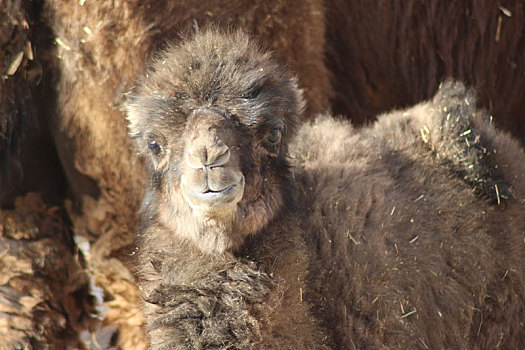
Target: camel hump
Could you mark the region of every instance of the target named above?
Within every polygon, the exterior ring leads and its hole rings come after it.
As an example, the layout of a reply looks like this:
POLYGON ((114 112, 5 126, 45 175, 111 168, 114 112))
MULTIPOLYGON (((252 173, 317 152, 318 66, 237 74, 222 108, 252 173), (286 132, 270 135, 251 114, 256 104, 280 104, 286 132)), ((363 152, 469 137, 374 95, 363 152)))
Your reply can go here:
POLYGON ((450 168, 452 174, 461 178, 472 187, 474 192, 481 197, 498 204, 510 198, 521 197, 525 190, 518 187, 525 182, 522 174, 525 169, 525 158, 523 150, 517 141, 494 126, 492 116, 485 110, 477 106, 476 96, 473 90, 466 88, 463 83, 449 80, 440 84, 439 89, 433 99, 411 116, 415 119, 422 139, 430 148, 437 158, 450 168))

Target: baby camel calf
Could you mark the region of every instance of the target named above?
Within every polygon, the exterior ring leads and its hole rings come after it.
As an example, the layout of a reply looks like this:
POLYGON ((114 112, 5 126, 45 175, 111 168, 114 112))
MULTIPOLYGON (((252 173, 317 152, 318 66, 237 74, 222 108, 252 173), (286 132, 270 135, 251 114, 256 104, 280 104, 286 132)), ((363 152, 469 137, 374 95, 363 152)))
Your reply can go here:
POLYGON ((445 82, 434 99, 406 110, 386 114, 369 127, 354 130, 350 124, 326 117, 299 128, 304 102, 294 80, 243 34, 207 31, 160 54, 137 86, 127 105, 130 132, 139 151, 148 159, 150 184, 143 202, 138 240, 138 275, 144 298, 146 325, 153 349, 356 349, 516 348, 525 342, 524 232, 525 156, 517 142, 494 128, 485 113, 476 109, 473 95, 459 83, 445 82))

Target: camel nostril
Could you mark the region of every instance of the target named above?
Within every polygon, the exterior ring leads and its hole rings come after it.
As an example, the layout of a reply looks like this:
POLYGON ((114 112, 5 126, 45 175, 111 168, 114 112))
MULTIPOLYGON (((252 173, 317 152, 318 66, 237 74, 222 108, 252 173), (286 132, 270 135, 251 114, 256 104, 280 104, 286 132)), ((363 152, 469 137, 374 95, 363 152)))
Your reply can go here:
POLYGON ((212 146, 207 147, 193 148, 193 147, 188 150, 186 156, 186 161, 188 165, 192 168, 197 169, 208 167, 217 167, 222 166, 229 162, 231 155, 230 148, 222 142, 212 146))
POLYGON ((204 168, 207 156, 206 155, 206 149, 197 149, 191 148, 187 151, 186 156, 186 162, 191 168, 195 169, 199 169, 204 168))
POLYGON ((222 146, 214 148, 211 152, 208 153, 208 162, 207 166, 212 167, 217 167, 222 166, 229 162, 231 154, 230 151, 229 147, 223 144, 222 146))

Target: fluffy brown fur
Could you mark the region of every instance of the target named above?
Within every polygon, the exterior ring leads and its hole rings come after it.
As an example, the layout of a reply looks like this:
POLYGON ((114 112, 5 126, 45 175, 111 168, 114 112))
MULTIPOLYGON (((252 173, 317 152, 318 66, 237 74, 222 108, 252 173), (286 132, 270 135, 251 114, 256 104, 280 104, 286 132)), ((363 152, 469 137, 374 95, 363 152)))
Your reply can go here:
POLYGON ((126 133, 126 123, 122 104, 137 75, 144 71, 144 64, 165 42, 179 42, 181 34, 193 31, 195 26, 202 28, 210 26, 233 28, 241 27, 261 38, 264 45, 272 50, 279 61, 299 73, 303 72, 301 83, 310 99, 308 109, 312 114, 327 110, 330 91, 328 75, 323 63, 324 33, 322 6, 318 0, 293 3, 281 0, 240 2, 236 1, 161 1, 147 2, 135 1, 85 1, 82 6, 79 1, 46 1, 41 17, 50 27, 56 52, 48 63, 55 79, 47 81, 49 88, 57 91, 57 107, 49 110, 52 131, 66 175, 71 197, 70 211, 76 232, 90 238, 92 245, 91 265, 99 283, 105 288, 109 310, 106 321, 121 328, 120 344, 124 347, 138 349, 144 337, 137 328, 141 322, 133 308, 136 303, 136 291, 124 258, 131 248, 135 219, 145 185, 142 164, 133 154, 126 133))
POLYGON ((329 0, 326 4, 326 27, 327 67, 332 72, 333 88, 336 93, 332 106, 335 113, 349 116, 354 121, 363 121, 385 111, 402 106, 407 106, 431 97, 437 89, 440 82, 447 78, 454 78, 475 87, 479 94, 480 103, 494 115, 498 124, 511 132, 525 144, 525 56, 525 7, 522 0, 495 1, 489 0, 447 1, 418 0, 400 1, 363 1, 329 0))
POLYGON ((516 141, 494 129, 486 113, 476 110, 474 97, 460 84, 446 83, 432 100, 409 109, 384 115, 369 128, 354 130, 345 124, 323 119, 299 132, 296 153, 301 172, 295 175, 302 189, 299 203, 307 203, 301 226, 307 238, 309 253, 317 255, 310 263, 309 301, 320 300, 315 311, 334 332, 335 348, 433 349, 446 348, 479 349, 502 348, 518 348, 525 338, 524 324, 524 224, 520 218, 524 211, 524 153, 516 141))
POLYGON ((63 207, 55 206, 63 204, 65 190, 65 182, 47 126, 44 107, 52 98, 52 93, 41 84, 43 77, 41 46, 37 51, 38 36, 46 34, 38 22, 40 1, 8 0, 0 2, 0 272, 0 349, 50 349, 83 348, 77 333, 93 324, 91 315, 94 311, 89 293, 89 281, 83 260, 74 247, 70 222, 63 207), (44 192, 43 195, 28 191, 44 192))
POLYGON ((370 127, 355 131, 349 124, 325 118, 302 127, 293 139, 302 108, 301 95, 294 82, 242 34, 201 33, 182 45, 169 48, 156 59, 128 102, 129 128, 139 150, 149 161, 150 185, 142 206, 138 256, 140 283, 146 303, 144 307, 152 349, 193 348, 274 349, 323 348, 345 349, 364 348, 516 348, 525 341, 524 223, 520 221, 525 205, 525 154, 516 141, 494 129, 485 113, 476 109, 475 97, 459 83, 445 83, 432 101, 386 115, 370 127), (288 144, 295 167, 288 166, 288 144))
POLYGON ((71 232, 64 211, 56 207, 47 207, 39 194, 32 193, 16 199, 14 210, 0 210, 0 340, 0 349, 6 350, 19 349, 83 349, 77 333, 94 322, 91 316, 95 311, 90 302, 89 287, 89 280, 82 257, 75 251, 71 249, 73 245, 71 232))
MULTIPOLYGON (((280 227, 289 227, 288 219, 282 223, 292 199, 289 166, 286 159, 287 142, 279 142, 279 136, 288 138, 293 134, 303 108, 302 97, 293 78, 288 76, 262 53, 243 34, 223 35, 206 31, 180 47, 174 47, 159 56, 128 103, 128 115, 131 133, 140 152, 146 153, 149 163, 151 183, 143 203, 139 255, 141 284, 147 302, 145 309, 152 349, 188 348, 281 348, 286 349, 311 348, 321 344, 320 334, 314 321, 309 320, 307 303, 299 303, 298 288, 289 289, 290 285, 299 284, 306 274, 306 265, 297 234, 289 237, 299 243, 297 249, 284 240, 287 257, 273 267, 272 273, 281 275, 283 270, 292 269, 295 280, 281 284, 279 275, 274 282, 254 263, 231 254, 240 250, 246 238, 264 230, 266 236, 280 236, 280 227), (282 303, 281 299, 294 300, 290 303, 282 303), (294 333, 287 333, 293 324, 294 333)), ((284 244, 280 243, 267 253, 274 256, 284 244)))

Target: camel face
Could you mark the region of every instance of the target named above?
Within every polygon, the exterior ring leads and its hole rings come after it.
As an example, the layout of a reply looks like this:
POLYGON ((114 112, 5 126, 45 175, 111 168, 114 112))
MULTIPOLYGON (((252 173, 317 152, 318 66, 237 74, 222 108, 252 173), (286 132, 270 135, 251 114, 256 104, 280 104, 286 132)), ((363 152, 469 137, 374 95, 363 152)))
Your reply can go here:
POLYGON ((147 215, 153 219, 157 218, 163 227, 184 239, 194 242, 196 248, 207 253, 220 253, 237 248, 246 237, 259 231, 275 218, 291 198, 289 182, 291 177, 287 156, 288 143, 293 135, 304 106, 301 92, 297 87, 295 79, 279 67, 246 36, 240 33, 228 36, 206 31, 182 46, 170 47, 158 56, 130 96, 127 105, 130 134, 134 138, 139 151, 149 162, 150 187, 144 205, 156 214, 147 215))
POLYGON ((235 136, 236 132, 234 124, 220 111, 209 109, 200 109, 193 112, 186 125, 186 142, 183 153, 181 179, 180 186, 184 199, 193 210, 194 214, 205 217, 212 217, 231 216, 236 210, 237 204, 243 196, 245 184, 245 178, 240 166, 240 148, 235 136))

